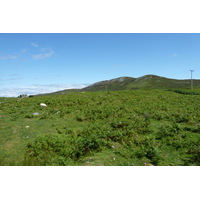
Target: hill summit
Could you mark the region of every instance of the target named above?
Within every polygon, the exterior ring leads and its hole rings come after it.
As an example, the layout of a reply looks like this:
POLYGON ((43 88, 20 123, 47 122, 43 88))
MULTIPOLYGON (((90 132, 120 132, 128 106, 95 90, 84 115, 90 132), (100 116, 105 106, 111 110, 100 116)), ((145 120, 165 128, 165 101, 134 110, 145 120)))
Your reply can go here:
MULTIPOLYGON (((76 92, 97 91, 106 91, 125 90, 146 89, 168 89, 185 88, 189 88, 192 80, 188 79, 180 80, 176 79, 172 79, 155 75, 149 74, 150 75, 145 75, 138 78, 128 77, 122 77, 116 78, 109 80, 100 81, 81 89, 69 89, 56 92, 52 93, 49 93, 49 95, 54 94, 62 94, 70 92, 76 92)), ((200 88, 200 79, 195 79, 197 80, 193 80, 193 86, 197 88, 200 88)), ((48 94, 44 94, 42 95, 46 95, 48 94)))
MULTIPOLYGON (((149 74, 151 75, 148 75, 142 76, 138 78, 128 77, 121 77, 109 80, 101 81, 84 88, 81 90, 88 91, 105 91, 105 87, 108 90, 124 90, 143 89, 162 89, 181 88, 186 88, 190 87, 190 79, 180 80, 167 78, 149 74)), ((199 87, 200 87, 200 80, 194 80, 194 86, 199 87)))

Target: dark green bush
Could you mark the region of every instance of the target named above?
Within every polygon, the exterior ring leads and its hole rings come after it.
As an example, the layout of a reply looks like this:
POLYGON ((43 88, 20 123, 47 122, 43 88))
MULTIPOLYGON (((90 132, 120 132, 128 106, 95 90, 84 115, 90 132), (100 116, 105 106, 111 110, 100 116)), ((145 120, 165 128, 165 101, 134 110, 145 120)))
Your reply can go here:
POLYGON ((186 160, 186 165, 198 165, 199 167, 200 163, 200 148, 199 143, 200 145, 200 139, 196 142, 191 143, 189 148, 188 149, 186 153, 187 153, 188 157, 186 160))

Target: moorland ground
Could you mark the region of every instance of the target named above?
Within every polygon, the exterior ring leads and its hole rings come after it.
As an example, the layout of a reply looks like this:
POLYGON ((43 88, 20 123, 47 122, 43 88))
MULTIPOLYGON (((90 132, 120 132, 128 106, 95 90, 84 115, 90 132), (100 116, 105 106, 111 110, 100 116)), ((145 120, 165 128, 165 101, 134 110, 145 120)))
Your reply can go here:
POLYGON ((89 92, 82 92, 59 95, 38 96, 26 98, 0 98, 0 165, 4 166, 57 165, 76 165, 80 166, 85 165, 110 166, 142 166, 146 165, 163 166, 181 166, 200 165, 200 95, 194 95, 186 92, 159 90, 133 90, 131 91, 89 92), (39 103, 45 103, 48 107, 41 107, 39 103))

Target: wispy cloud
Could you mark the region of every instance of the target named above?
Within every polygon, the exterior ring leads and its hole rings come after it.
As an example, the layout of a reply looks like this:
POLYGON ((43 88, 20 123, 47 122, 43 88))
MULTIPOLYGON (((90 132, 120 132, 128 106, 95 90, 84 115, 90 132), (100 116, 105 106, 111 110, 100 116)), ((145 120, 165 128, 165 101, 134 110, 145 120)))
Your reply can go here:
POLYGON ((5 55, 0 55, 0 60, 9 60, 16 59, 20 56, 18 55, 16 55, 12 54, 14 55, 8 54, 7 55, 3 54, 5 55))
POLYGON ((27 52, 29 50, 25 49, 23 49, 15 53, 11 53, 7 54, 3 53, 0 53, 0 60, 10 60, 17 59, 27 52))
POLYGON ((32 56, 33 59, 45 59, 51 57, 55 52, 50 48, 40 48, 40 51, 41 53, 33 55, 32 56))
POLYGON ((35 43, 31 43, 30 45, 34 47, 39 47, 39 45, 35 43))
POLYGON ((31 46, 34 47, 34 51, 32 47, 32 49, 28 49, 26 48, 22 49, 15 53, 7 53, 0 52, 0 60, 11 60, 15 59, 22 58, 25 56, 32 56, 28 58, 31 58, 36 60, 49 58, 55 54, 55 51, 51 48, 43 48, 39 46, 41 45, 34 43, 30 43, 31 46), (29 55, 26 53, 29 52, 29 55), (36 53, 33 53, 34 52, 36 53))
POLYGON ((0 97, 16 97, 20 95, 20 94, 24 94, 31 95, 36 94, 49 93, 58 91, 68 89, 72 89, 76 88, 80 89, 89 85, 85 84, 70 84, 66 85, 60 84, 50 84, 48 85, 32 85, 17 87, 1 88, 0 91, 0 97))
POLYGON ((21 52, 22 54, 28 52, 28 49, 22 49, 21 52))
POLYGON ((23 78, 21 75, 17 74, 11 74, 6 78, 0 79, 0 81, 7 82, 19 80, 22 80, 23 78))
POLYGON ((175 57, 178 55, 175 53, 173 53, 172 56, 175 57))
POLYGON ((39 53, 37 54, 32 55, 32 58, 37 60, 41 59, 45 59, 50 57, 55 53, 52 48, 39 48, 40 46, 39 44, 35 43, 33 43, 32 41, 31 46, 38 48, 39 50, 39 53))

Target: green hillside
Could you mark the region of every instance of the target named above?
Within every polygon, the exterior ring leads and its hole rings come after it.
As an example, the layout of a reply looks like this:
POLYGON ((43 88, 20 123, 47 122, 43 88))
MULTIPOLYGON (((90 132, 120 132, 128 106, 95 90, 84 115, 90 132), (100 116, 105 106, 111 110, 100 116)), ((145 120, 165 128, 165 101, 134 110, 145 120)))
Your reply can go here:
POLYGON ((109 91, 120 90, 127 90, 129 86, 130 85, 134 82, 135 78, 129 77, 121 77, 119 78, 114 79, 98 82, 93 84, 89 86, 82 89, 82 90, 87 91, 104 91, 106 90, 106 86, 109 91))
POLYGON ((56 95, 64 94, 74 92, 80 92, 83 90, 79 89, 65 89, 67 90, 58 91, 50 93, 44 93, 35 95, 31 95, 28 97, 41 96, 56 95))
POLYGON ((173 91, 161 90, 127 90, 125 91, 93 92, 75 92, 59 95, 54 95, 38 96, 30 98, 0 98, 0 165, 4 166, 17 165, 37 165, 48 166, 57 165, 70 165, 87 166, 85 165, 108 166, 142 166, 146 165, 163 166, 180 166, 187 165, 200 166, 200 108, 199 104, 200 100, 200 95, 181 94, 173 91), (48 107, 41 107, 39 103, 45 103, 48 107))
MULTIPOLYGON (((110 80, 104 81, 99 82, 91 85, 83 89, 85 91, 105 91, 107 86, 107 90, 111 91, 116 90, 125 90, 144 89, 165 89, 184 88, 189 88, 190 86, 191 81, 189 80, 183 80, 171 79, 154 75, 147 75, 138 78, 124 77, 122 77, 110 80)), ((200 87, 200 80, 193 80, 194 87, 200 87)))
MULTIPOLYGON (((101 81, 93 84, 81 89, 67 89, 62 91, 58 91, 53 93, 45 94, 39 94, 42 95, 55 95, 68 93, 73 92, 83 92, 92 91, 90 92, 97 91, 109 91, 126 90, 147 89, 180 89, 184 88, 185 89, 190 88, 191 80, 189 79, 183 80, 171 79, 154 75, 146 75, 138 78, 126 77, 121 77, 109 80, 101 81)), ((193 84, 194 88, 200 88, 200 80, 193 80, 193 84)))

